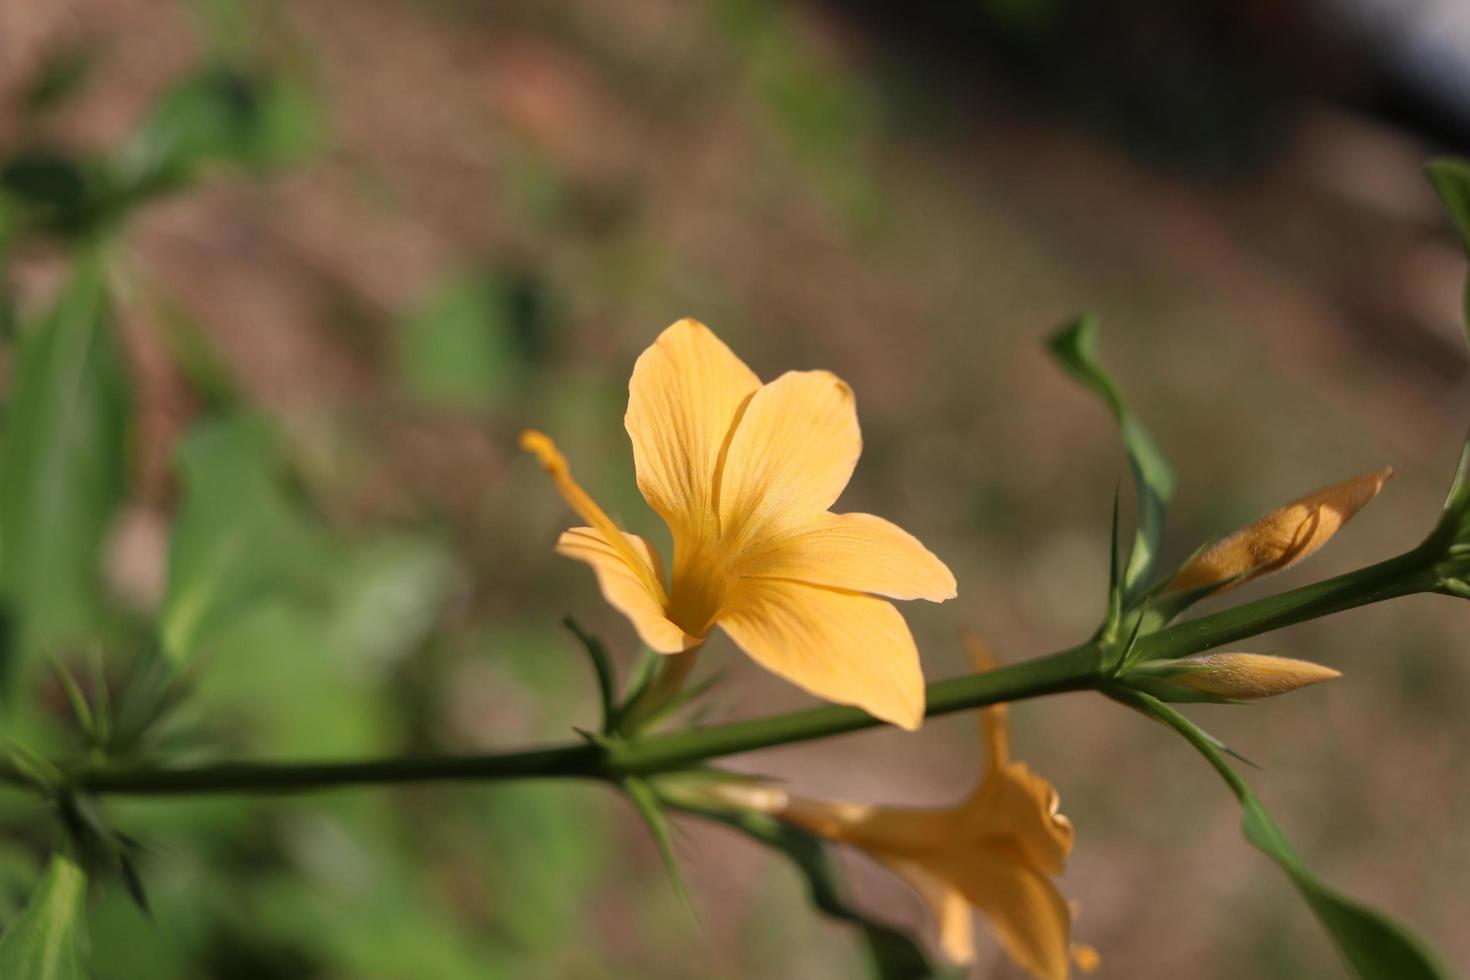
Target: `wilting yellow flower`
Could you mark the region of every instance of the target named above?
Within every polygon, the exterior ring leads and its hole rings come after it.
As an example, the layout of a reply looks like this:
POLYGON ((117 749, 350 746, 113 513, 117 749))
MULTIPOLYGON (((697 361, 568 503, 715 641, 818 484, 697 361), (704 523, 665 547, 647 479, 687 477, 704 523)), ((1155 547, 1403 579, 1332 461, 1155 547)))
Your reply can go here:
POLYGON ((1210 653, 1191 656, 1172 661, 1172 665, 1187 668, 1187 672, 1170 676, 1173 682, 1205 693, 1232 699, 1251 700, 1284 694, 1305 686, 1340 677, 1340 672, 1312 662, 1288 658, 1248 653, 1210 653))
POLYGON ((648 542, 619 530, 571 476, 566 461, 546 435, 527 431, 521 444, 537 455, 572 508, 592 526, 567 530, 558 541, 558 552, 593 566, 606 600, 629 618, 647 645, 662 654, 697 648, 717 624, 760 665, 825 699, 855 705, 909 730, 920 726, 925 708, 920 660, 907 625, 892 604, 880 598, 944 600, 955 596, 956 584, 948 568, 912 536, 886 520, 868 514, 828 512, 850 479, 862 448, 853 395, 847 384, 826 371, 789 372, 765 385, 706 326, 686 318, 667 328, 634 365, 626 418, 641 493, 671 529, 674 547, 672 575, 665 589, 662 561, 648 542))
MULTIPOLYGON (((988 920, 1010 957, 1033 976, 1050 980, 1067 976, 1069 952, 1084 970, 1096 965, 1096 953, 1087 947, 1070 947, 1070 908, 1052 879, 1060 873, 1073 844, 1073 826, 1058 810, 1058 795, 1052 786, 1023 763, 1009 760, 1007 708, 1000 704, 979 711, 988 764, 980 784, 957 806, 941 809, 902 808, 805 800, 770 786, 731 785, 721 789, 727 802, 768 812, 825 839, 859 848, 899 875, 917 891, 937 921, 941 946, 948 957, 961 964, 974 961, 973 914, 976 909, 988 920)), ((972 654, 981 665, 993 663, 982 646, 970 639, 972 654)))
POLYGON ((1169 591, 1182 591, 1239 578, 1219 590, 1225 591, 1251 579, 1285 569, 1313 554, 1378 493, 1395 472, 1390 466, 1319 490, 1289 503, 1213 544, 1186 562, 1169 584, 1169 591))

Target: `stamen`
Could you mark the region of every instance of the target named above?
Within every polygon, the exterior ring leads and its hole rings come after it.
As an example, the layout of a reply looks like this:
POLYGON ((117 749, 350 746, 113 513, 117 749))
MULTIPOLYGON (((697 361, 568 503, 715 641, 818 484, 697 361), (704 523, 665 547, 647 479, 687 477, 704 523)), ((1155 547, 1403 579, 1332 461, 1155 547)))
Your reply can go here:
POLYGON ((606 541, 641 579, 650 592, 666 609, 668 605, 667 595, 646 560, 636 552, 623 533, 580 485, 572 478, 567 460, 548 436, 538 430, 525 430, 520 437, 520 444, 523 449, 535 455, 564 499, 575 512, 601 533, 606 541))

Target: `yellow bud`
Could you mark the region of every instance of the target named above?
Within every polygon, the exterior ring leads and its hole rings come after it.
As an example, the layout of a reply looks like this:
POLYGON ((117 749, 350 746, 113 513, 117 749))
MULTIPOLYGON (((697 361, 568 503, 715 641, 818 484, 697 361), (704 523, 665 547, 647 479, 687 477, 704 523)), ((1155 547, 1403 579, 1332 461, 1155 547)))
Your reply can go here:
POLYGON ((1216 653, 1191 656, 1174 661, 1176 666, 1190 668, 1188 672, 1170 677, 1176 683, 1204 693, 1232 699, 1251 700, 1279 695, 1316 683, 1340 677, 1340 672, 1308 661, 1248 653, 1216 653))
POLYGON ((781 788, 758 781, 722 781, 669 779, 664 782, 662 789, 665 796, 688 805, 717 807, 723 809, 751 810, 772 815, 782 814, 790 805, 788 794, 781 788))
POLYGON ((1325 488, 1291 502, 1215 543, 1193 557, 1178 571, 1168 587, 1168 591, 1182 591, 1239 578, 1220 590, 1226 590, 1251 579, 1282 570, 1306 558, 1320 548, 1350 519, 1377 494, 1393 475, 1391 466, 1325 488))

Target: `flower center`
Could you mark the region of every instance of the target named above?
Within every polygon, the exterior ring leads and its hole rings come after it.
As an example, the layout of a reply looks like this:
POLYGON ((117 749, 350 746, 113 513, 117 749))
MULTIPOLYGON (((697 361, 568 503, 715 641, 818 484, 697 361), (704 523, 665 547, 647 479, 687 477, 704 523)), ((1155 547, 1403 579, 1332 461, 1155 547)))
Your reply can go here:
POLYGON ((732 551, 717 538, 702 536, 690 542, 676 539, 673 571, 671 579, 668 618, 691 636, 702 638, 708 634, 722 605, 731 580, 732 551))

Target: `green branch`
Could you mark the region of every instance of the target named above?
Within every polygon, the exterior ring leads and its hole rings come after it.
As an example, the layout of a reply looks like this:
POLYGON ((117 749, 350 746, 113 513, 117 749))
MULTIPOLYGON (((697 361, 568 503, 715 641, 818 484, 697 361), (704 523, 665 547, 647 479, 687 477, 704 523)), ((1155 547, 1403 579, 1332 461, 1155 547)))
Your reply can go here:
MULTIPOLYGON (((598 739, 545 748, 479 755, 297 763, 226 763, 186 768, 144 768, 90 767, 70 771, 67 779, 76 789, 98 794, 171 795, 231 793, 290 793, 344 787, 420 782, 563 778, 620 779, 675 770, 722 757, 835 736, 883 724, 857 707, 826 706, 784 714, 628 740, 598 739)), ((1436 590, 1432 556, 1421 547, 1396 558, 1321 582, 1172 626, 1138 640, 1141 658, 1154 659, 1185 656, 1302 621, 1400 596, 1436 590)), ((1105 684, 1101 648, 1090 643, 991 671, 931 683, 927 689, 927 717, 1070 691, 1101 689, 1105 684)), ((35 782, 21 766, 0 767, 0 781, 31 787, 35 782)))

